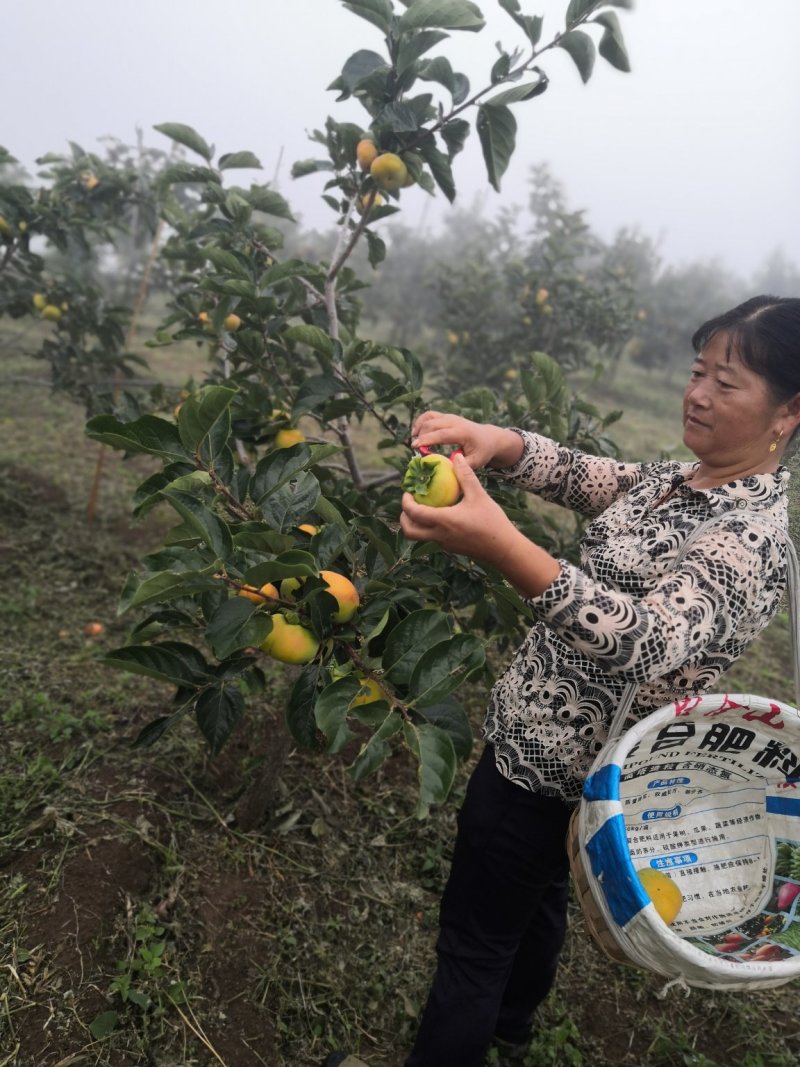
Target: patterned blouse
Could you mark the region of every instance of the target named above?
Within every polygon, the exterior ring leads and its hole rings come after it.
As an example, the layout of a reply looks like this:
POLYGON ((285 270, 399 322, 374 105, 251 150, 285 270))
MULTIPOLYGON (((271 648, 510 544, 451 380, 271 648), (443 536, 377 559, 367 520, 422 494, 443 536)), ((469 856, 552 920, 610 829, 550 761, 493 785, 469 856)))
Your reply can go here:
POLYGON ((514 466, 495 472, 515 485, 592 518, 581 544, 581 568, 560 559, 560 574, 541 595, 528 599, 538 618, 514 658, 492 690, 483 736, 495 746, 497 767, 504 776, 533 791, 560 796, 571 806, 580 800, 583 782, 606 737, 612 715, 629 680, 639 683, 631 714, 641 717, 679 697, 710 689, 777 612, 787 577, 785 539, 788 535, 787 470, 755 475, 708 490, 694 490, 686 481, 699 464, 678 462, 625 463, 568 449, 542 436, 520 431, 524 441, 524 453, 514 466), (678 568, 670 569, 687 537, 701 522, 715 515, 726 516, 694 540, 678 568))

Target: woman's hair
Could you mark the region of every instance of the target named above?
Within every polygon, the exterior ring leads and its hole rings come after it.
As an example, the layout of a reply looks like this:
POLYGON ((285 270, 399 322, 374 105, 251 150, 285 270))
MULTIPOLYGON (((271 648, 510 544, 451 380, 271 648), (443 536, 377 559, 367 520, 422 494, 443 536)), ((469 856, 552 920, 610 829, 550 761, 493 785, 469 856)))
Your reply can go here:
POLYGON ((800 392, 800 299, 762 295, 751 298, 730 310, 707 321, 693 334, 692 343, 695 352, 699 353, 716 333, 721 331, 728 336, 727 354, 729 358, 734 351, 748 368, 765 379, 777 403, 784 403, 800 392))

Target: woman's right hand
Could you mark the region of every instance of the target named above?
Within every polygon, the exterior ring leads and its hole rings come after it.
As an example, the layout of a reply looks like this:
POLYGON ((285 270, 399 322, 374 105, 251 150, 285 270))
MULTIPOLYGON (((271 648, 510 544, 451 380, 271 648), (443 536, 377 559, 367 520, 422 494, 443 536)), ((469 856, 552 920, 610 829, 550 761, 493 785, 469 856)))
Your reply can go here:
POLYGON ((512 465, 520 458, 524 445, 520 435, 511 430, 489 424, 480 424, 460 416, 434 411, 427 411, 420 415, 413 424, 411 446, 415 448, 449 444, 461 448, 471 468, 476 469, 486 466, 503 467, 512 465))

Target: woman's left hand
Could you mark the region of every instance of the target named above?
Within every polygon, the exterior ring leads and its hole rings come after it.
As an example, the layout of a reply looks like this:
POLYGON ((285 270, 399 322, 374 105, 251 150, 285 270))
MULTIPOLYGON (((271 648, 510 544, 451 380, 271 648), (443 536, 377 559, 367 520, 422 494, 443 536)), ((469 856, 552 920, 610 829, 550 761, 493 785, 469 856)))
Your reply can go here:
POLYGON ((403 494, 400 524, 404 534, 411 540, 434 540, 451 553, 465 555, 498 565, 505 554, 507 546, 517 532, 503 510, 486 492, 465 457, 457 454, 452 457, 453 466, 463 494, 460 502, 448 507, 434 507, 418 504, 410 493, 403 494))

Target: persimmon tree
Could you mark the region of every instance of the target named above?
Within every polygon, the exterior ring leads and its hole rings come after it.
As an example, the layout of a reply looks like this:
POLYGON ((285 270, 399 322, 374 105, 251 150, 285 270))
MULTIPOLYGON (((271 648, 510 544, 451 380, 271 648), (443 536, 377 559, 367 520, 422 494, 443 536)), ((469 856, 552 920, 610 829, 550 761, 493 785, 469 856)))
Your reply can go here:
MULTIPOLYGON (((363 241, 374 266, 388 253, 378 226, 399 210, 410 185, 456 198, 455 160, 474 129, 480 141, 489 181, 497 190, 515 148, 516 110, 547 90, 546 55, 557 47, 568 52, 586 82, 597 53, 620 70, 629 69, 616 9, 630 7, 628 0, 570 0, 564 27, 545 40, 543 18, 523 14, 517 0, 499 0, 518 45, 499 49, 477 91, 446 57, 447 42, 454 32, 480 33, 485 24, 477 4, 461 0, 347 0, 343 6, 379 32, 382 50, 360 49, 348 58, 331 89, 364 107, 364 124, 330 118, 311 135, 318 153, 294 166, 294 177, 323 176, 323 196, 338 224, 338 240, 324 263, 282 256, 282 229, 293 217, 286 199, 266 184, 230 185, 230 172, 260 165, 251 152, 216 153, 198 131, 176 122, 156 127, 196 159, 170 167, 159 209, 170 230, 162 252, 176 281, 167 318, 150 343, 164 346, 189 338, 209 343, 207 378, 173 414, 113 412, 92 417, 88 436, 126 452, 153 455, 160 466, 135 492, 135 514, 167 503, 177 518, 161 549, 145 557, 123 588, 120 609, 135 612, 128 642, 105 657, 109 664, 175 685, 173 705, 142 730, 137 743, 150 744, 186 715, 193 715, 214 753, 220 750, 249 703, 257 702, 265 684, 265 661, 289 626, 302 630, 301 652, 277 656, 298 662, 285 717, 296 743, 355 753, 349 769, 356 780, 372 772, 399 746, 411 751, 419 766, 419 815, 447 796, 459 760, 471 750, 471 728, 457 691, 466 681, 488 675, 486 644, 508 642, 529 620, 529 610, 499 573, 466 557, 448 555, 431 543, 408 542, 399 530, 400 478, 410 456, 410 427, 420 410, 442 400, 469 417, 543 430, 590 451, 609 450, 604 421, 590 405, 576 402, 557 363, 539 351, 520 367, 522 390, 511 399, 483 385, 444 399, 426 382, 424 361, 408 348, 376 343, 359 332, 365 284, 349 265, 353 250, 363 241), (330 572, 358 592, 358 611, 344 612, 330 572), (192 188, 195 208, 187 211, 178 194, 192 188)), ((570 535, 529 509, 524 495, 490 478, 488 488, 523 530, 558 554, 571 553, 570 535)))

